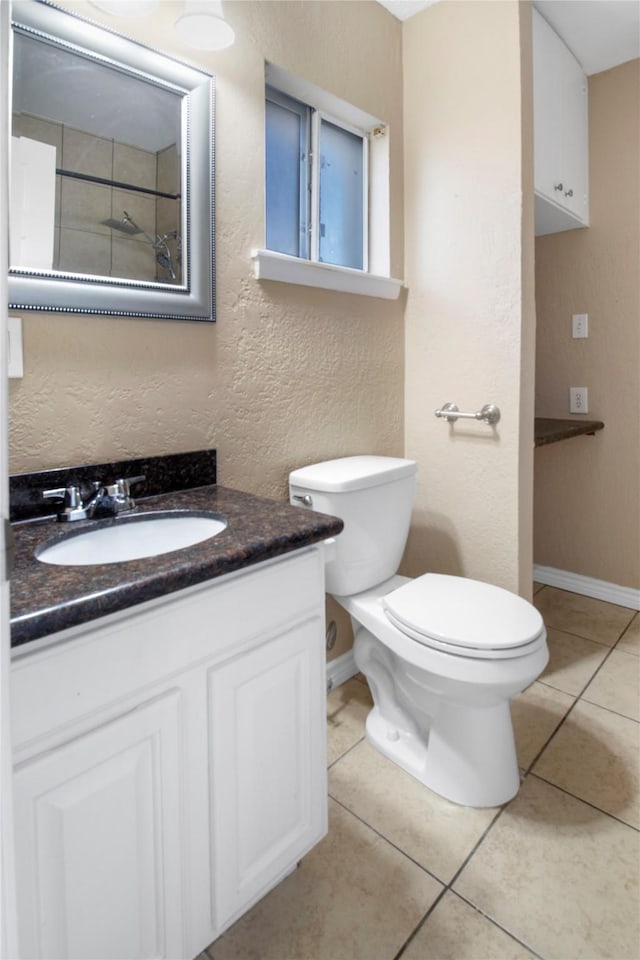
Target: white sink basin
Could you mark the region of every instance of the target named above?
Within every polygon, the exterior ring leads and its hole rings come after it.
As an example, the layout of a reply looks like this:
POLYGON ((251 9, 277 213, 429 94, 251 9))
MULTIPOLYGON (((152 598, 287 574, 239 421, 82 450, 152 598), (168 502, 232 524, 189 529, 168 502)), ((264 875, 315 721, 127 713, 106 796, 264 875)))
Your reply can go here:
POLYGON ((161 514, 149 514, 119 519, 109 526, 96 528, 70 535, 36 551, 37 560, 56 565, 90 565, 121 562, 155 556, 184 548, 214 537, 226 528, 226 521, 217 517, 184 512, 161 514))

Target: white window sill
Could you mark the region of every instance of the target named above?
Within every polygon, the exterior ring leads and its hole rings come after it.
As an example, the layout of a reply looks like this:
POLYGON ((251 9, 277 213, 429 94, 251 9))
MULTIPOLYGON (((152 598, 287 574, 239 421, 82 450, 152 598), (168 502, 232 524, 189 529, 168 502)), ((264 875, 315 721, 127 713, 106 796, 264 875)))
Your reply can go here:
POLYGON ((402 281, 396 279, 370 274, 359 270, 305 260, 268 250, 253 250, 252 255, 256 279, 283 282, 391 300, 397 299, 402 287, 402 281))

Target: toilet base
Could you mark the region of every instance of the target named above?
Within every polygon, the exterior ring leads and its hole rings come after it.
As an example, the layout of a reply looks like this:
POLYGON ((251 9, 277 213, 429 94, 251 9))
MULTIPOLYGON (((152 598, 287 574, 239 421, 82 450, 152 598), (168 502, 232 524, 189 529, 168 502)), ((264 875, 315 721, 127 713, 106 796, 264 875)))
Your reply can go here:
POLYGON ((366 723, 366 739, 381 753, 434 792, 458 804, 474 807, 489 807, 503 805, 517 794, 520 784, 509 706, 507 702, 485 708, 466 708, 460 705, 441 703, 426 740, 414 729, 407 729, 385 719, 377 705, 369 712, 366 723))
MULTIPOLYGON (((368 682, 375 703, 366 720, 367 740, 385 756, 433 791, 458 804, 474 807, 491 807, 503 804, 513 798, 519 790, 520 779, 508 698, 523 689, 519 681, 507 686, 504 673, 506 661, 501 661, 494 682, 483 686, 477 682, 478 665, 474 664, 475 683, 464 682, 406 662, 381 643, 371 632, 355 623, 354 655, 356 663, 368 682)), ((457 658, 424 650, 424 655, 436 660, 440 669, 455 667, 457 658)))

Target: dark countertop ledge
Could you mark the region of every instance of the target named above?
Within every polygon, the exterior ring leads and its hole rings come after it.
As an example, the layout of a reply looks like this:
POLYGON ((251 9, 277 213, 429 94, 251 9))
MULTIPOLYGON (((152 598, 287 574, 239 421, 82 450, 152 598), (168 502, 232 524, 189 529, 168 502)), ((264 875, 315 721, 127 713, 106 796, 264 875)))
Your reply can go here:
POLYGON ((11 581, 11 643, 14 647, 204 582, 332 537, 342 530, 342 521, 334 517, 223 487, 212 485, 138 500, 137 513, 164 510, 187 510, 213 511, 227 519, 228 528, 213 538, 183 549, 153 557, 119 563, 84 566, 56 566, 38 561, 33 553, 38 546, 93 526, 117 523, 117 520, 95 521, 90 520, 64 524, 48 519, 13 524, 15 550, 11 581))
POLYGON ((535 447, 543 446, 581 435, 592 435, 605 427, 603 421, 545 418, 535 418, 534 425, 535 447))

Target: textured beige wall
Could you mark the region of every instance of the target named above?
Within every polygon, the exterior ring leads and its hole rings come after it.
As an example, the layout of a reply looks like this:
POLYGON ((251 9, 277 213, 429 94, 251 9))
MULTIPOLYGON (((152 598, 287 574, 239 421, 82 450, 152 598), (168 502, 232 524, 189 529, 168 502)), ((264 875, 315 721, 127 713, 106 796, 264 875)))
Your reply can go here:
POLYGON ((419 462, 419 488, 406 565, 411 574, 431 570, 477 577, 528 594, 531 588, 531 484, 530 480, 533 380, 533 340, 534 315, 531 264, 533 252, 531 217, 531 79, 525 68, 530 59, 530 7, 516 2, 448 2, 444 0, 408 21, 404 26, 405 224, 405 276, 407 281, 405 422, 406 454, 419 462), (503 418, 495 432, 485 424, 460 422, 451 428, 432 413, 446 401, 456 402, 462 411, 472 411, 491 401, 501 407, 503 418), (521 78, 521 41, 525 52, 521 78))
MULTIPOLYGON (((272 61, 388 123, 390 129, 391 275, 403 277, 401 24, 374 2, 225 2, 224 9, 236 32, 236 45, 215 55, 181 48, 171 27, 184 4, 165 0, 151 19, 119 21, 80 1, 66 6, 142 41, 207 68, 217 75, 216 166, 217 324, 36 314, 24 315, 25 379, 10 382, 10 472, 211 447, 218 449, 219 482, 262 495, 286 498, 288 471, 313 461, 366 452, 400 456, 403 450, 403 303, 271 283, 258 284, 253 278, 249 251, 264 244, 264 60, 272 61)), ((328 614, 341 624, 333 657, 343 653, 352 643, 348 619, 331 600, 328 614)))
POLYGON ((403 443, 403 304, 273 283, 258 284, 252 277, 251 248, 264 246, 264 62, 267 58, 389 123, 391 141, 392 273, 403 276, 401 24, 374 2, 225 2, 225 10, 236 31, 236 45, 215 55, 181 48, 171 27, 184 4, 165 0, 151 19, 126 21, 110 18, 82 1, 66 6, 217 74, 216 185, 218 323, 212 324, 40 314, 24 315, 25 379, 11 382, 10 415, 11 472, 84 462, 217 446, 220 482, 265 495, 286 498, 288 470, 314 460, 362 452, 401 455, 403 443))
POLYGON ((535 562, 631 588, 640 588, 640 60, 636 60, 589 78, 590 228, 538 238, 536 245, 536 291, 538 320, 536 409, 539 416, 568 417, 568 386, 589 387, 589 418, 604 420, 605 429, 592 438, 581 438, 538 449, 535 455, 535 562), (589 339, 571 339, 571 315, 589 313, 589 339))

